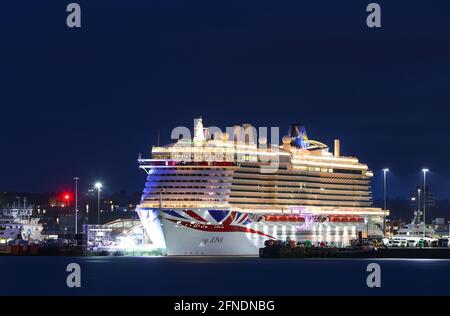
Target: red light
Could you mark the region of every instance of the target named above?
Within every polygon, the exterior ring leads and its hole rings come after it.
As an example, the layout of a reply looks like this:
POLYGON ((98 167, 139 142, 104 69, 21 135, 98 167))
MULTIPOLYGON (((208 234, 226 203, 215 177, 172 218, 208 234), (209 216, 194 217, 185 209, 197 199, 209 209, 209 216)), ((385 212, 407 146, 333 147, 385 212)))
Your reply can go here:
POLYGON ((61 192, 60 199, 65 202, 63 203, 68 205, 71 202, 72 198, 72 194, 69 192, 63 192, 62 194, 61 192))

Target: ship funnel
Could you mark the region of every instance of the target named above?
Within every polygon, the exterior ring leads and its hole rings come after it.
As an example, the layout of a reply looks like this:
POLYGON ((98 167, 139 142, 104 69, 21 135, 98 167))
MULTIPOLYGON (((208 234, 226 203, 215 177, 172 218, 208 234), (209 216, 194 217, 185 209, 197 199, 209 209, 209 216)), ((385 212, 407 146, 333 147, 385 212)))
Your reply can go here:
POLYGON ((339 157, 340 155, 340 141, 339 139, 335 139, 334 142, 334 155, 335 157, 339 157))
POLYGON ((291 137, 291 145, 296 147, 299 148, 307 148, 309 145, 308 138, 307 136, 305 127, 297 123, 293 123, 295 124, 292 124, 289 132, 289 136, 291 137))

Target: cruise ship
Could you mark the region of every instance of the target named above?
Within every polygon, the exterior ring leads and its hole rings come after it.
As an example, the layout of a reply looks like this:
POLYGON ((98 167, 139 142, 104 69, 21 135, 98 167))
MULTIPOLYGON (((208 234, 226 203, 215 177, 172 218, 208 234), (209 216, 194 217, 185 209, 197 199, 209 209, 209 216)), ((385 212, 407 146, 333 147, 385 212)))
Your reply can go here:
POLYGON ((308 138, 304 126, 293 123, 280 145, 278 136, 271 133, 271 144, 266 135, 257 134, 257 129, 249 124, 236 125, 223 132, 216 127, 204 128, 203 119, 194 119, 193 138, 188 128, 173 129, 172 135, 176 142, 163 146, 153 146, 150 159, 138 158, 139 167, 146 172, 147 178, 140 203, 136 210, 147 233, 156 247, 165 248, 168 255, 257 255, 267 240, 294 240, 300 242, 308 240, 315 244, 324 242, 338 246, 345 246, 360 233, 364 236, 383 236, 383 221, 390 212, 372 206, 371 185, 372 172, 356 158, 340 156, 340 140, 335 140, 333 153, 326 144, 308 138))

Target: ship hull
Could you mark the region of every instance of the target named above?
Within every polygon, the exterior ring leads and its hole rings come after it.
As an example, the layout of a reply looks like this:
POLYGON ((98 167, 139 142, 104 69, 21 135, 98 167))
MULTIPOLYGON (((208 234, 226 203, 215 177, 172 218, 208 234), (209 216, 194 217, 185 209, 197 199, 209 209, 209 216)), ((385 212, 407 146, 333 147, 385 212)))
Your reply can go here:
POLYGON ((245 232, 227 232, 215 231, 211 232, 188 227, 181 227, 175 223, 163 219, 163 230, 167 246, 166 250, 168 255, 206 255, 219 256, 234 255, 238 256, 257 255, 260 247, 263 247, 264 239, 257 236, 249 238, 245 232))
POLYGON ((259 249, 263 247, 266 240, 291 240, 302 242, 308 240, 315 244, 325 243, 340 247, 349 245, 351 240, 357 238, 357 232, 365 230, 365 234, 376 235, 381 233, 372 228, 368 232, 364 223, 334 223, 310 220, 312 219, 307 217, 297 221, 292 219, 288 222, 267 220, 270 218, 260 214, 236 212, 231 210, 188 209, 145 209, 139 208, 138 212, 148 235, 156 247, 165 248, 168 255, 212 255, 223 256, 230 255, 243 256, 248 255, 253 256, 259 254, 259 249))

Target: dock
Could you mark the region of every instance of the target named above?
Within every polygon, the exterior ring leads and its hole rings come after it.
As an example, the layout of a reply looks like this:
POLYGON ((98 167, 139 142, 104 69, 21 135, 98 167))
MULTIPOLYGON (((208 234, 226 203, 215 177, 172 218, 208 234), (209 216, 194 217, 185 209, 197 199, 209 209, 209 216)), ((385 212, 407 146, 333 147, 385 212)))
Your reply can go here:
POLYGON ((340 248, 327 248, 313 247, 309 248, 303 247, 274 247, 260 248, 259 254, 260 258, 344 258, 375 258, 418 259, 450 259, 450 248, 444 247, 423 248, 391 247, 380 247, 382 248, 370 247, 340 248))

